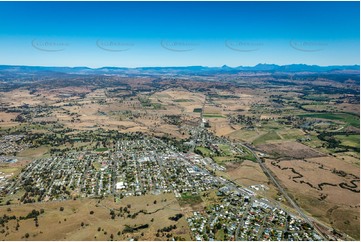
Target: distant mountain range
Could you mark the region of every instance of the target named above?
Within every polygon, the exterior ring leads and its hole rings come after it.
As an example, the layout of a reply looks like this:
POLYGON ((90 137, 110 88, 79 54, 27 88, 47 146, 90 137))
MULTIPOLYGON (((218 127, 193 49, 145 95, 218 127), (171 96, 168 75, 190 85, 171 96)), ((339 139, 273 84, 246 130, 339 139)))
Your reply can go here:
POLYGON ((193 66, 177 67, 139 67, 135 68, 115 67, 90 68, 86 67, 58 67, 36 66, 22 66, 0 65, 0 76, 15 74, 47 74, 55 73, 72 74, 102 74, 106 75, 127 74, 192 74, 202 74, 230 73, 228 74, 244 72, 290 72, 297 73, 301 72, 316 73, 322 72, 335 73, 351 73, 355 74, 360 72, 360 65, 336 66, 324 66, 300 64, 281 65, 271 64, 259 64, 255 66, 246 66, 230 67, 226 65, 219 67, 193 66))

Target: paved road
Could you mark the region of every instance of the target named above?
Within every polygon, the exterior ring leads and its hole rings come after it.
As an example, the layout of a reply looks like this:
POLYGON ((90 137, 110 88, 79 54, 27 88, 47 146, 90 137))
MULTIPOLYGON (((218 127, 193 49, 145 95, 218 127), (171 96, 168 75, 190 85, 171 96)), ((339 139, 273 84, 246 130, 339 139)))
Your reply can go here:
MULTIPOLYGON (((248 145, 239 143, 242 146, 248 148, 253 154, 256 158, 261 168, 264 172, 272 181, 287 200, 294 208, 305 221, 313 227, 324 240, 329 240, 329 239, 325 237, 323 233, 317 228, 317 224, 319 224, 331 231, 333 230, 333 228, 323 223, 318 222, 317 220, 311 217, 307 216, 297 204, 290 198, 288 194, 275 178, 270 171, 265 165, 259 158, 255 152, 253 148, 249 147, 248 145)), ((349 240, 354 240, 353 238, 348 235, 344 233, 342 233, 343 237, 348 239, 349 240)))
MULTIPOLYGON (((248 149, 255 157, 260 166, 263 171, 271 180, 272 181, 287 200, 298 213, 310 226, 314 228, 321 237, 325 240, 327 240, 321 232, 314 226, 312 221, 314 221, 315 220, 309 218, 301 209, 291 198, 288 194, 275 178, 270 171, 260 159, 257 154, 256 154, 252 148, 244 144, 238 143, 243 147, 248 149)), ((205 105, 207 101, 207 97, 205 97, 205 98, 200 116, 200 129, 204 128, 203 125, 203 113, 205 105)), ((194 151, 195 145, 194 145, 191 150, 194 151)), ((199 133, 197 131, 197 137, 199 133)), ((238 235, 238 233, 237 232, 236 239, 238 235)))
POLYGON ((305 214, 304 213, 298 205, 292 200, 288 194, 275 178, 268 168, 264 164, 253 150, 252 148, 247 146, 248 145, 240 144, 245 147, 252 152, 252 153, 256 158, 261 168, 264 172, 271 180, 276 186, 286 199, 298 213, 309 225, 315 228, 315 229, 322 238, 326 240, 326 239, 323 235, 313 224, 310 218, 305 214))

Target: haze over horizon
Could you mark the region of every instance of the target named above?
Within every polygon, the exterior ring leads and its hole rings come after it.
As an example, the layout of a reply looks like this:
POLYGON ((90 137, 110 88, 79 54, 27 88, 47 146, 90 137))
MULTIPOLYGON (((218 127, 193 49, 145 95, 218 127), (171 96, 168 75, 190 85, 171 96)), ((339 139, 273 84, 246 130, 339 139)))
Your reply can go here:
POLYGON ((60 66, 38 65, 22 65, 20 64, 12 65, 0 63, 0 66, 13 66, 34 67, 55 68, 87 68, 91 69, 112 68, 126 68, 130 69, 145 68, 181 68, 194 67, 215 68, 224 68, 222 67, 234 68, 234 69, 242 67, 246 68, 252 68, 256 67, 260 65, 275 65, 280 67, 285 66, 300 65, 308 66, 327 67, 338 66, 349 67, 360 66, 359 64, 347 65, 318 65, 312 64, 296 63, 292 63, 281 65, 280 65, 273 63, 260 63, 253 65, 242 65, 230 66, 225 64, 223 65, 216 66, 198 65, 193 65, 171 66, 136 66, 132 67, 118 66, 107 66, 91 67, 83 65, 69 66, 60 66))
POLYGON ((86 66, 91 68, 110 67, 155 67, 200 66, 219 67, 225 65, 232 67, 243 66, 254 66, 260 63, 283 65, 303 63, 309 65, 329 66, 334 65, 360 65, 360 43, 359 2, 184 2, 30 2, 0 2, 0 17, 0 63, 6 65, 55 66, 69 67, 86 66))

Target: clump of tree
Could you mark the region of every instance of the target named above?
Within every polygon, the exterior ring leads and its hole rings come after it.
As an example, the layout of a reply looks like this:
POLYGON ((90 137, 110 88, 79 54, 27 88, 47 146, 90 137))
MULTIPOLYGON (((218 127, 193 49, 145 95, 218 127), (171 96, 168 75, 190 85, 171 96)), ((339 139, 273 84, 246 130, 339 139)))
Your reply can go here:
POLYGON ((158 230, 157 232, 168 232, 172 231, 172 230, 177 228, 177 226, 175 225, 169 225, 171 226, 167 226, 163 228, 158 230))
POLYGON ((4 228, 4 226, 8 221, 12 220, 16 220, 16 216, 9 216, 5 214, 4 213, 3 217, 0 217, 0 226, 1 224, 4 228))
POLYGON ((144 224, 142 225, 137 226, 133 227, 132 227, 128 225, 125 225, 125 227, 122 232, 123 234, 126 233, 132 233, 137 231, 141 229, 145 229, 149 227, 149 224, 144 224))
POLYGON ((20 220, 24 220, 34 218, 34 219, 38 217, 41 213, 45 213, 44 212, 43 210, 38 211, 34 209, 29 213, 28 213, 26 217, 20 216, 19 218, 20 220))
POLYGON ((116 211, 112 210, 110 212, 111 219, 115 219, 115 218, 116 214, 115 216, 115 212, 116 211))
POLYGON ((180 220, 179 219, 183 217, 183 214, 176 214, 175 216, 169 217, 169 220, 176 221, 180 220))

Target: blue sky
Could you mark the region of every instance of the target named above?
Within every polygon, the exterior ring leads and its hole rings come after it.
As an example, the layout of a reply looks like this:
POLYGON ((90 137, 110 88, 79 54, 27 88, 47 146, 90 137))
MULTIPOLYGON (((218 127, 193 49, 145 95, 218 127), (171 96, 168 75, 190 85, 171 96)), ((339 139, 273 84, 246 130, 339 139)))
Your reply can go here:
POLYGON ((291 64, 298 63, 325 65, 348 65, 359 64, 360 54, 360 23, 359 2, 0 2, 0 64, 58 66, 87 66, 91 67, 114 66, 134 67, 143 66, 186 66, 190 65, 223 66, 255 65, 259 63, 291 64))

